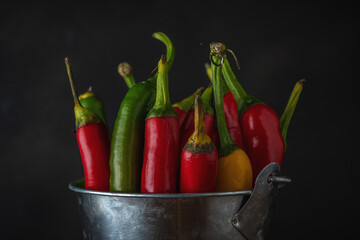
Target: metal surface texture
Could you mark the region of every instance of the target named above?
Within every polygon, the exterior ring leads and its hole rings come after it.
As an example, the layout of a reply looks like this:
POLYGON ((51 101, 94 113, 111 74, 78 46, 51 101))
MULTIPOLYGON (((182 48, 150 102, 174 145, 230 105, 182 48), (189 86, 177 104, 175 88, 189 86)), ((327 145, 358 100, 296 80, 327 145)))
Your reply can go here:
POLYGON ((75 192, 82 227, 84 239, 100 240, 135 239, 239 239, 264 239, 270 218, 273 198, 277 190, 278 183, 269 182, 269 176, 279 176, 280 170, 277 164, 271 164, 263 169, 256 181, 254 191, 247 191, 215 193, 181 194, 163 194, 115 193, 84 190, 83 181, 77 181, 69 184, 69 189, 75 192))
POLYGON ((260 173, 257 178, 253 192, 247 202, 233 218, 232 221, 235 228, 247 239, 269 239, 271 236, 270 226, 273 215, 274 204, 278 187, 280 182, 282 184, 291 182, 291 180, 285 177, 280 177, 280 166, 276 163, 271 163, 264 168, 260 173))

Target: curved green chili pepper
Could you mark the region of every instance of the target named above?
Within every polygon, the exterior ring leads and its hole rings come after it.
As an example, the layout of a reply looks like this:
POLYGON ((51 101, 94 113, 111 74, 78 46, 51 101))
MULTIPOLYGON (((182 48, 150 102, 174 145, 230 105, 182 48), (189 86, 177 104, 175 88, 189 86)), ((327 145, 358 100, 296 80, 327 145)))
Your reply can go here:
POLYGON ((104 124, 108 127, 107 121, 106 114, 103 102, 101 101, 99 97, 97 97, 93 91, 91 85, 88 90, 84 93, 80 95, 79 96, 79 100, 81 105, 86 108, 92 111, 93 112, 101 119, 104 124))
MULTIPOLYGON (((154 106, 156 93, 156 86, 157 72, 154 76, 145 81, 137 83, 128 90, 121 104, 114 126, 111 143, 110 164, 110 191, 117 192, 139 192, 140 188, 141 174, 141 169, 143 157, 144 137, 145 119, 150 109, 154 106)), ((161 41, 166 45, 167 51, 166 57, 170 68, 174 60, 175 52, 171 41, 164 33, 158 32, 153 34, 153 37, 161 41)))

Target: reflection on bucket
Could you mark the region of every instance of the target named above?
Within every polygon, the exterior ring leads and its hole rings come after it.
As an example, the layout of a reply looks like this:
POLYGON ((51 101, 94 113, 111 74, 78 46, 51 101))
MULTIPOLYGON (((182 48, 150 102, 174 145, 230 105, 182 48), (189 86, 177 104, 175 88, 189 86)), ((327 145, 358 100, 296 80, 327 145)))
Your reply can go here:
POLYGON ((288 178, 280 177, 280 166, 276 163, 271 163, 262 170, 257 179, 253 190, 232 192, 216 193, 172 194, 115 193, 84 190, 83 179, 69 184, 69 188, 75 192, 78 207, 81 220, 84 239, 92 239, 111 240, 124 239, 128 240, 135 239, 208 239, 266 239, 268 234, 272 217, 274 199, 280 183, 291 182, 288 178))

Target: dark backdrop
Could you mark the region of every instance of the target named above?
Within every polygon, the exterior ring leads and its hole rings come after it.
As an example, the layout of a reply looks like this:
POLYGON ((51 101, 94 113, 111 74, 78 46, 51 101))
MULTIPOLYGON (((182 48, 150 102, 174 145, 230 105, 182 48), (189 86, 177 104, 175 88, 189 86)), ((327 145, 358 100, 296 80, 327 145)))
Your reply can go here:
POLYGON ((133 67, 135 79, 140 81, 149 77, 165 48, 160 42, 150 37, 154 31, 162 31, 172 39, 177 50, 174 65, 170 73, 170 93, 172 102, 179 101, 200 86, 206 86, 208 82, 203 66, 208 60, 208 42, 222 41, 236 53, 241 67, 236 73, 248 93, 271 105, 280 116, 296 80, 303 78, 307 79, 288 132, 288 146, 282 170, 283 174, 292 178, 293 183, 280 190, 277 201, 273 230, 274 239, 348 238, 355 234, 358 220, 358 184, 357 175, 359 167, 358 146, 358 122, 354 115, 359 110, 357 98, 358 67, 357 10, 353 5, 330 0, 325 4, 300 1, 293 3, 281 4, 270 1, 263 2, 247 1, 210 3, 202 2, 171 4, 167 1, 119 1, 110 4, 103 1, 86 2, 54 1, 42 4, 29 1, 25 3, 2 4, 0 11, 0 107, 1 159, 0 177, 1 197, 1 238, 8 239, 80 239, 82 235, 74 194, 68 190, 68 182, 82 177, 82 166, 74 132, 73 102, 64 64, 64 57, 70 57, 78 91, 83 92, 91 85, 104 102, 111 128, 127 88, 117 72, 117 65, 126 59, 133 67))

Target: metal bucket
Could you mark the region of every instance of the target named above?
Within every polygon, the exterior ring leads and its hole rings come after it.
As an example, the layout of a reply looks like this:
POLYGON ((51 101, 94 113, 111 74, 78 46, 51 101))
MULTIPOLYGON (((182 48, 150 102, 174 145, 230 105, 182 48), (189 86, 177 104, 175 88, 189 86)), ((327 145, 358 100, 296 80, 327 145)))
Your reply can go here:
POLYGON ((252 191, 245 191, 214 193, 176 194, 151 194, 129 193, 114 193, 85 190, 83 179, 69 184, 69 187, 75 194, 81 220, 84 239, 100 240, 131 239, 208 239, 264 239, 268 237, 272 214, 274 199, 280 183, 291 182, 288 178, 280 177, 280 166, 276 163, 271 163, 263 169, 256 180, 255 186, 252 191))

